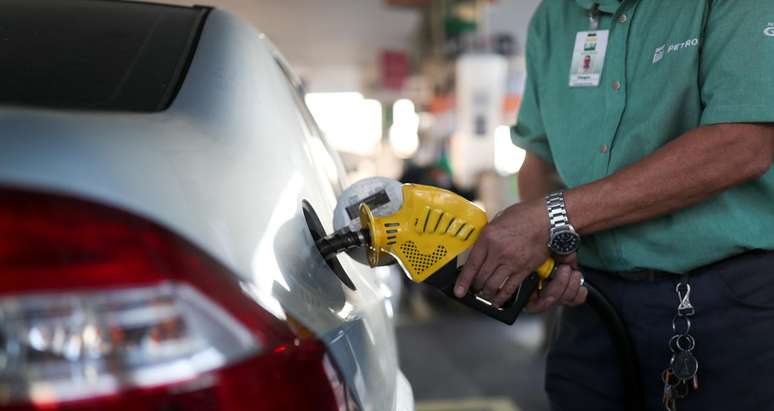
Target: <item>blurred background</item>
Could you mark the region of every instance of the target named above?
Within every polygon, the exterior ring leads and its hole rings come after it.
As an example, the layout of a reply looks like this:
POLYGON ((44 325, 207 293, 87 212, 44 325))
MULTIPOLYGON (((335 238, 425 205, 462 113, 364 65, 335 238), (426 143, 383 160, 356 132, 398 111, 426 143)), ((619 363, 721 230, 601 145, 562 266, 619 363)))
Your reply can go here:
MULTIPOLYGON (((518 200, 517 174, 526 154, 510 142, 509 126, 516 121, 525 78, 524 47, 528 22, 540 0, 209 0, 203 2, 230 10, 250 21, 274 43, 305 83, 307 104, 333 147, 340 153, 351 182, 364 177, 377 175, 448 188, 480 203, 491 216, 518 200)), ((406 281, 398 331, 401 366, 415 390, 418 411, 504 411, 548 409, 543 390, 544 350, 549 333, 546 318, 526 316, 510 327, 472 313, 406 281)), ((170 3, 191 4, 191 1, 165 0, 170 3)))

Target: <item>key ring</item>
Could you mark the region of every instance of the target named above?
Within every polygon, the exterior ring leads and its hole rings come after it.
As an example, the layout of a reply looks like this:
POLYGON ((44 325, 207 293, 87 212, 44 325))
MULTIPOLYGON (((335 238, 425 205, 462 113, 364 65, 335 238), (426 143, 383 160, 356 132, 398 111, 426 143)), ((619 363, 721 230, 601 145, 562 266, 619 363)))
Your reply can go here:
POLYGON ((674 335, 670 340, 669 345, 670 349, 673 353, 677 353, 679 351, 693 351, 696 345, 695 340, 692 335, 674 335), (686 345, 683 344, 684 341, 686 345))
POLYGON ((678 315, 673 317, 672 326, 673 332, 677 335, 686 335, 690 334, 692 324, 690 320, 687 316, 682 316, 678 315), (679 320, 684 320, 684 331, 678 331, 678 326, 679 320))

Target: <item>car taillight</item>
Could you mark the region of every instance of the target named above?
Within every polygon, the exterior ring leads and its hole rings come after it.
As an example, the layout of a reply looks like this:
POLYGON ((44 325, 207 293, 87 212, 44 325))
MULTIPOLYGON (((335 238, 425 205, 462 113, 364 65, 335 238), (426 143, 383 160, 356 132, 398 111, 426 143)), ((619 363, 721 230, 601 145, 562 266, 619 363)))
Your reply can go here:
POLYGON ((62 409, 67 410, 347 410, 349 399, 323 344, 291 320, 283 321, 264 310, 248 295, 239 279, 205 253, 168 230, 139 217, 108 207, 67 197, 6 188, 0 190, 0 410, 62 409))

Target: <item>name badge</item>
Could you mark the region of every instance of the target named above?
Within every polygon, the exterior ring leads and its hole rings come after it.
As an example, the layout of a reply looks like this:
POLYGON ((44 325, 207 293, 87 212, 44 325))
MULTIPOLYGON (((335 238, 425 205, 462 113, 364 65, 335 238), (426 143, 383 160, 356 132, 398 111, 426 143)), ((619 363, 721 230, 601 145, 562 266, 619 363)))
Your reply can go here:
POLYGON ((609 30, 596 30, 594 31, 584 31, 577 33, 571 66, 569 87, 595 87, 599 86, 604 66, 609 34, 609 30))

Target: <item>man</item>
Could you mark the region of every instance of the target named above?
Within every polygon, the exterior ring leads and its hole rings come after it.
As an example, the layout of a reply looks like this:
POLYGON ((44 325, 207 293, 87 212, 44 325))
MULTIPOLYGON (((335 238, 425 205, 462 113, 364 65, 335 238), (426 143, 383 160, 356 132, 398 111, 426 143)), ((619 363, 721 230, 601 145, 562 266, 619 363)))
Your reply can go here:
POLYGON ((664 410, 662 371, 669 368, 672 351, 690 351, 698 361, 697 385, 680 404, 680 410, 774 410, 774 252, 774 218, 774 173, 770 173, 774 145, 774 0, 543 0, 530 23, 527 48, 528 81, 518 124, 512 130, 514 142, 529 152, 518 179, 524 201, 505 210, 481 233, 455 289, 460 295, 470 287, 500 305, 513 294, 522 280, 552 254, 563 263, 550 283, 528 307, 538 313, 558 304, 567 305, 548 359, 546 388, 554 410, 624 410, 622 378, 612 341, 602 323, 584 302, 587 295, 581 272, 611 299, 634 339, 648 410, 664 410), (680 300, 675 289, 681 280, 681 298, 688 294, 695 311, 688 331, 684 320, 672 331, 680 300), (691 334, 695 347, 684 341, 679 350, 669 340, 675 334, 691 334), (580 67, 589 55, 591 60, 588 74, 580 67), (577 235, 581 245, 575 258, 577 235))

